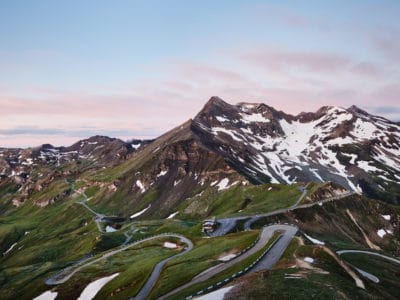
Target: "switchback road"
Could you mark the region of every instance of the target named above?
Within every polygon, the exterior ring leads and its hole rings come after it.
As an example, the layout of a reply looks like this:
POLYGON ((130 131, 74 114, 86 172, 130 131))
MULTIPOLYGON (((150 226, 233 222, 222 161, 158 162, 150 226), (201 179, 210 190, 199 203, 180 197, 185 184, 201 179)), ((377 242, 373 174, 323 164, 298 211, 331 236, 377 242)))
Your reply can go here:
POLYGON ((167 234, 162 234, 147 238, 130 244, 104 254, 100 257, 86 262, 87 260, 70 267, 68 267, 57 273, 46 280, 45 283, 48 285, 56 285, 61 284, 65 282, 70 279, 73 275, 81 270, 86 267, 106 258, 110 257, 127 249, 138 245, 144 242, 148 241, 162 237, 173 237, 178 238, 189 246, 183 251, 177 255, 181 255, 189 251, 193 248, 193 243, 189 239, 179 234, 169 233, 167 234))
POLYGON ((298 230, 295 226, 281 224, 277 224, 262 228, 258 242, 249 250, 241 255, 225 263, 213 267, 203 272, 195 277, 189 282, 173 290, 159 298, 159 300, 165 299, 193 285, 207 280, 227 269, 237 264, 256 253, 265 247, 268 242, 276 231, 283 231, 282 236, 279 241, 278 241, 255 267, 254 271, 271 268, 279 259, 285 250, 288 244, 298 230))

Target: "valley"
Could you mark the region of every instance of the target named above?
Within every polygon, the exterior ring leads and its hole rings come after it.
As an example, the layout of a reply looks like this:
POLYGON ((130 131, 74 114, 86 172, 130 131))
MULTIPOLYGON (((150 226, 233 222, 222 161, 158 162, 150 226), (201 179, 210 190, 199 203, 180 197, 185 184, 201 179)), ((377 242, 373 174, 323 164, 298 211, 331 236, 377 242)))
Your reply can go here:
POLYGON ((36 148, 0 150, 0 251, 0 290, 2 299, 77 299, 96 280, 97 291, 91 290, 95 299, 181 299, 205 296, 212 291, 227 287, 225 299, 268 297, 272 299, 307 299, 308 292, 316 298, 354 299, 398 299, 400 242, 399 173, 400 125, 352 107, 348 109, 325 107, 316 112, 291 116, 263 104, 242 103, 231 105, 214 96, 194 118, 153 140, 139 140, 129 143, 116 139, 99 136, 80 141, 69 147, 40 146, 36 148), (203 234, 202 225, 207 218, 217 224, 212 231, 203 234))

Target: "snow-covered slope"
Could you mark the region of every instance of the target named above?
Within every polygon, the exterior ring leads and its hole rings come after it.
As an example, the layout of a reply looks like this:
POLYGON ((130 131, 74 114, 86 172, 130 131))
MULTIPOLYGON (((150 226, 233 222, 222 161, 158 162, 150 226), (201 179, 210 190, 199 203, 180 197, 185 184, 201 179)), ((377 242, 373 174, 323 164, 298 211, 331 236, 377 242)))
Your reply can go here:
POLYGON ((314 113, 302 113, 297 116, 288 115, 264 104, 240 103, 236 105, 230 105, 214 96, 195 118, 192 128, 206 146, 224 156, 228 162, 254 182, 292 183, 299 181, 333 181, 351 190, 365 193, 373 197, 385 198, 399 204, 400 160, 400 125, 381 117, 371 115, 354 106, 347 109, 336 107, 323 107, 314 113))

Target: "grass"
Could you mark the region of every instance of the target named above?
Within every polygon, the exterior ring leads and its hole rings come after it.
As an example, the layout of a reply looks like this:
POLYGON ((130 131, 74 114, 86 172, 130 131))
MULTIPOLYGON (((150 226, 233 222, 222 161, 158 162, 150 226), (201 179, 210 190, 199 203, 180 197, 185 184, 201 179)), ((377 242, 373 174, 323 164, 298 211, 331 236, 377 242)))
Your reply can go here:
MULTIPOLYGON (((203 239, 201 235, 201 219, 212 216, 223 217, 233 215, 251 215, 289 207, 294 204, 301 194, 297 185, 286 185, 268 184, 256 186, 237 186, 218 192, 216 188, 211 186, 197 187, 192 191, 192 198, 167 207, 173 211, 152 211, 152 218, 179 210, 178 219, 134 221, 127 220, 119 232, 100 234, 92 218, 92 214, 75 201, 82 200, 82 196, 70 195, 70 186, 60 177, 55 176, 55 180, 40 191, 36 191, 21 207, 15 208, 10 202, 20 186, 9 184, 0 190, 0 250, 4 253, 14 242, 19 243, 10 253, 0 258, 0 299, 29 299, 48 289, 42 282, 46 278, 89 253, 98 255, 120 244, 125 240, 124 231, 133 233, 133 240, 146 236, 166 232, 174 232, 182 234, 193 240, 196 246, 191 252, 170 262, 164 269, 154 296, 169 290, 209 267, 215 265, 218 256, 233 249, 242 249, 253 241, 257 234, 253 232, 233 234, 219 238, 203 239), (45 207, 39 207, 34 203, 46 203, 51 199, 57 199, 54 203, 45 207), (204 189, 204 193, 198 197, 193 196, 199 194, 204 189)), ((144 194, 132 193, 132 185, 135 181, 137 171, 147 174, 153 172, 154 164, 150 158, 157 156, 150 147, 115 167, 98 170, 87 170, 84 164, 69 166, 71 177, 75 177, 75 189, 83 188, 87 196, 93 198, 87 203, 93 209, 105 215, 128 216, 148 206, 162 196, 155 185, 144 194), (115 180, 118 190, 113 194, 106 187, 115 180)), ((100 277, 117 272, 122 272, 100 292, 99 297, 105 298, 113 296, 120 300, 133 296, 143 283, 154 265, 163 258, 175 254, 172 250, 164 249, 155 244, 151 244, 142 249, 132 249, 108 260, 90 267, 59 288, 61 298, 79 294, 86 284, 100 277)), ((321 233, 321 238, 338 248, 355 247, 351 242, 353 234, 346 241, 339 237, 343 234, 335 228, 321 233)), ((306 253, 309 246, 303 248, 291 243, 288 249, 288 258, 295 253, 306 253)), ((323 225, 314 222, 314 211, 302 218, 318 231, 323 225)), ((320 214, 324 222, 337 210, 332 209, 328 214, 320 214)), ((313 237, 320 238, 317 232, 311 231, 313 237)), ((349 226, 345 222, 341 229, 349 226)), ((310 187, 315 190, 319 184, 310 187)), ((159 205, 154 203, 152 209, 159 205)), ((46 173, 44 168, 41 173, 46 173)), ((361 222, 366 224, 368 220, 361 222)))
POLYGON ((305 204, 306 202, 306 198, 310 196, 314 193, 319 189, 327 184, 326 182, 310 182, 307 187, 307 193, 305 197, 303 199, 300 204, 305 204))
POLYGON ((367 284, 367 288, 375 290, 380 293, 386 298, 390 299, 392 297, 399 299, 400 297, 400 283, 399 279, 400 273, 400 265, 393 263, 382 258, 365 254, 359 253, 346 253, 341 255, 341 258, 352 265, 356 267, 372 274, 379 278, 380 282, 377 284, 371 282, 363 278, 363 281, 367 284))
MULTIPOLYGON (((38 207, 31 202, 26 203, 11 214, 0 217, 0 233, 2 250, 9 247, 12 243, 17 242, 17 246, 8 254, 0 258, 1 269, 0 270, 1 286, 0 290, 2 299, 20 299, 29 298, 30 292, 34 293, 44 286, 43 281, 52 272, 62 269, 70 262, 79 259, 92 250, 96 243, 97 229, 91 218, 91 214, 75 203, 75 201, 68 197, 64 200, 42 208, 38 207), (86 227, 85 222, 89 223, 86 227)), ((56 182, 54 188, 66 188, 62 182, 56 182)), ((37 200, 49 196, 53 193, 41 193, 37 200)))
POLYGON ((92 186, 90 187, 86 189, 85 189, 84 193, 86 194, 87 198, 89 198, 94 197, 99 190, 100 189, 96 186, 92 186))
POLYGON ((193 197, 179 207, 181 212, 180 217, 184 216, 187 218, 203 218, 213 216, 219 217, 249 215, 273 211, 279 209, 289 207, 295 203, 301 194, 296 184, 292 185, 266 184, 255 186, 246 186, 236 185, 224 191, 219 192, 214 188, 207 188, 201 196, 193 197))
POLYGON ((170 238, 160 238, 160 239, 149 241, 128 249, 108 258, 95 263, 85 268, 75 275, 58 289, 61 299, 71 299, 71 295, 78 296, 87 284, 98 278, 116 273, 121 274, 103 288, 97 296, 97 299, 126 299, 135 295, 146 281, 148 277, 151 273, 155 264, 165 258, 175 255, 178 251, 161 247, 164 242, 174 240, 170 238))
POLYGON ((241 290, 246 290, 245 294, 235 289, 228 293, 227 298, 254 299, 262 298, 273 299, 399 299, 400 284, 397 277, 400 273, 400 266, 391 263, 380 258, 366 255, 350 254, 343 254, 341 258, 355 266, 373 274, 379 278, 381 282, 377 284, 371 282, 359 275, 366 285, 366 291, 356 287, 354 281, 333 258, 320 247, 311 245, 301 245, 298 239, 294 238, 291 242, 283 254, 280 260, 273 270, 263 274, 256 274, 248 278, 244 278, 241 284, 241 290), (296 264, 296 259, 302 260, 306 257, 311 257, 315 261, 311 264, 314 269, 304 269, 297 267, 293 268, 296 264), (296 279, 286 278, 291 274, 301 275, 301 279, 296 279))
POLYGON ((156 286, 153 296, 159 296, 185 283, 189 279, 209 268, 219 263, 218 258, 225 253, 234 250, 238 252, 252 244, 257 237, 258 233, 254 232, 244 232, 237 234, 233 234, 221 237, 211 238, 205 238, 195 241, 195 248, 184 256, 172 260, 168 262, 161 274, 156 286))
MULTIPOLYGON (((207 280, 200 283, 194 285, 169 297, 168 299, 182 299, 194 293, 204 289, 218 282, 223 280, 240 271, 244 269, 257 259, 261 254, 266 249, 279 237, 280 233, 275 233, 264 247, 257 252, 245 259, 239 263, 227 269, 207 280)), ((161 294, 157 288, 157 294, 151 294, 151 299, 154 299, 161 294)))
POLYGON ((304 279, 294 279, 284 278, 288 275, 297 273, 298 269, 286 269, 284 270, 273 270, 267 273, 267 278, 259 274, 253 281, 251 285, 246 288, 246 295, 245 299, 302 299, 306 300, 313 299, 366 299, 366 293, 364 293, 355 288, 354 284, 351 282, 344 281, 335 274, 327 275, 310 272, 304 279))
POLYGON ((241 282, 241 290, 234 290, 226 296, 230 299, 306 299, 370 299, 371 295, 367 292, 356 287, 353 280, 331 256, 319 247, 307 245, 302 245, 294 238, 276 266, 272 270, 262 273, 246 276, 241 282), (297 267, 292 267, 296 262, 296 258, 301 260, 305 257, 311 257, 315 260, 312 266, 315 269, 304 269, 297 267), (294 274, 301 277, 299 279, 287 278, 294 274), (247 291, 244 296, 241 291, 247 291))

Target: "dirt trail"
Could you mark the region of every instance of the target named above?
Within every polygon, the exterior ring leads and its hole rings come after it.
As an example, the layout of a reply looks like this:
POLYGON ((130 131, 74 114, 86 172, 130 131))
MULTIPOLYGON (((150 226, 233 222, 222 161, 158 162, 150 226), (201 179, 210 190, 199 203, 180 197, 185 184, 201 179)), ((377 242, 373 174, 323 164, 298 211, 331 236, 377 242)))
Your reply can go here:
POLYGON ((353 278, 355 282, 357 287, 364 289, 365 289, 365 286, 363 282, 353 270, 343 261, 331 250, 327 247, 325 246, 321 246, 325 252, 326 252, 331 255, 342 268, 353 278))
POLYGON ((346 212, 350 218, 361 232, 368 246, 372 249, 377 250, 381 250, 380 247, 371 242, 368 237, 364 231, 359 225, 355 219, 354 217, 349 210, 350 209, 346 209, 346 212))

